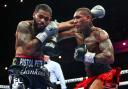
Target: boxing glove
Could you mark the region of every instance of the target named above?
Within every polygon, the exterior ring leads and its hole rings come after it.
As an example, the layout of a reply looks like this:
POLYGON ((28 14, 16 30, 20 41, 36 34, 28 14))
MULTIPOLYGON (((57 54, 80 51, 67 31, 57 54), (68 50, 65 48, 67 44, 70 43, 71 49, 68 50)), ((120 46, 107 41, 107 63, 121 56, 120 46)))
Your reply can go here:
POLYGON ((44 30, 36 35, 36 38, 42 42, 42 43, 48 38, 58 33, 57 24, 55 21, 52 21, 49 25, 44 28, 44 30))
POLYGON ((103 18, 105 15, 105 11, 104 7, 101 6, 101 5, 98 5, 94 6, 91 10, 91 11, 93 18, 103 18))
POLYGON ((84 59, 84 56, 87 50, 85 45, 83 44, 78 46, 75 48, 74 57, 74 59, 77 61, 82 61, 83 63, 84 59))
POLYGON ((86 45, 85 44, 81 44, 83 45, 80 45, 75 48, 74 59, 77 61, 81 61, 87 63, 85 62, 91 63, 95 63, 95 53, 89 52, 86 45))
POLYGON ((58 56, 59 55, 59 51, 57 43, 57 37, 53 36, 52 39, 48 40, 44 46, 43 45, 42 52, 44 55, 48 55, 52 57, 54 56, 58 56))

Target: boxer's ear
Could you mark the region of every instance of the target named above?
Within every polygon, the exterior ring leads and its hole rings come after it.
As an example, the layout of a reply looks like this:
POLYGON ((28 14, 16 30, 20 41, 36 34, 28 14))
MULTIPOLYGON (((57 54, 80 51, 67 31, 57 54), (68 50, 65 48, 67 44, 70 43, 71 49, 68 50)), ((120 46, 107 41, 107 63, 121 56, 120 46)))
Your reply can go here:
POLYGON ((33 18, 35 18, 35 12, 33 12, 33 18))

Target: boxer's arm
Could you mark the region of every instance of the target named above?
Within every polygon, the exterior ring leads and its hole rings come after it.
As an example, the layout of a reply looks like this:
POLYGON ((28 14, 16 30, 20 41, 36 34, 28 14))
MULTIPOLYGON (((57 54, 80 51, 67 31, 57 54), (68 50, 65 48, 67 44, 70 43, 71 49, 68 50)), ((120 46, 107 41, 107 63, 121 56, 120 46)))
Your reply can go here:
POLYGON ((76 32, 75 34, 75 38, 77 42, 77 45, 83 45, 84 43, 84 37, 82 33, 76 32))
POLYGON ((85 47, 81 47, 88 50, 85 52, 86 51, 81 51, 81 48, 80 51, 78 47, 77 56, 79 54, 80 56, 80 53, 84 52, 85 53, 84 58, 84 62, 94 63, 107 64, 112 64, 114 61, 114 53, 112 44, 110 40, 107 32, 103 30, 97 31, 98 34, 95 34, 93 35, 97 37, 95 37, 99 43, 99 48, 100 52, 90 52, 86 46, 85 44, 85 47), (96 36, 97 35, 99 36, 96 36))
POLYGON ((48 37, 46 36, 50 37, 56 34, 58 34, 59 31, 59 40, 60 40, 72 37, 74 36, 74 30, 73 32, 74 28, 74 25, 73 20, 67 20, 69 21, 61 22, 59 23, 55 21, 51 21, 51 23, 47 26, 46 27, 45 29, 44 27, 44 32, 41 32, 36 36, 38 40, 39 39, 42 43, 45 39, 46 38, 48 37))
POLYGON ((59 32, 58 36, 59 40, 58 38, 59 41, 70 38, 75 37, 76 29, 74 28, 70 28, 72 29, 65 30, 61 32, 59 32))
POLYGON ((26 50, 30 50, 31 52, 35 50, 39 47, 40 47, 41 43, 38 39, 35 38, 34 40, 32 37, 34 34, 31 34, 30 30, 29 32, 29 23, 25 21, 23 21, 19 23, 17 27, 16 34, 16 48, 19 47, 25 48, 23 49, 26 50))
POLYGON ((68 30, 72 29, 73 27, 74 29, 74 24, 73 20, 67 20, 69 21, 61 22, 57 24, 59 31, 68 30))
POLYGON ((109 38, 108 34, 106 33, 108 32, 102 31, 100 33, 100 37, 99 35, 100 39, 99 37, 100 42, 99 43, 99 47, 102 52, 95 55, 95 62, 98 63, 102 63, 105 64, 103 63, 108 64, 112 64, 114 61, 114 53, 112 44, 110 39, 109 38))

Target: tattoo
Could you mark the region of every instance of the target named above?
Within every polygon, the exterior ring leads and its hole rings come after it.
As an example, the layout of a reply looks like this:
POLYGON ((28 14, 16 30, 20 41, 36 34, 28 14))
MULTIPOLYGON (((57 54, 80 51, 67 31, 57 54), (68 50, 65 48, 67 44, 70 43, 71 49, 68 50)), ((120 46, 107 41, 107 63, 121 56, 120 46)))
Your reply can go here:
POLYGON ((114 62, 114 53, 112 44, 110 40, 111 39, 107 39, 105 40, 99 44, 99 47, 102 52, 96 55, 96 61, 97 63, 110 64, 114 62))
POLYGON ((25 33, 29 33, 29 28, 30 30, 29 25, 29 24, 30 23, 23 21, 19 23, 17 27, 17 32, 25 33))
POLYGON ((107 39, 105 40, 99 44, 100 51, 101 50, 103 50, 108 48, 111 49, 112 48, 112 44, 110 40, 111 39, 107 39))
POLYGON ((24 21, 22 23, 21 21, 18 25, 17 30, 16 34, 17 32, 17 40, 21 42, 26 43, 30 41, 32 37, 31 33, 30 32, 29 23, 24 21))

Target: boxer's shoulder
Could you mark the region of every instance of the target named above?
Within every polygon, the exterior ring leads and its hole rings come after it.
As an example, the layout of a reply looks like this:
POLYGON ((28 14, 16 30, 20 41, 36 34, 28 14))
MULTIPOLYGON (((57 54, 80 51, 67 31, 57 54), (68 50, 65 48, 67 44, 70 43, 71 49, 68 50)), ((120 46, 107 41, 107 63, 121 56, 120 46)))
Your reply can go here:
POLYGON ((32 21, 28 20, 24 20, 26 21, 21 21, 18 23, 17 30, 21 30, 19 31, 24 30, 25 30, 29 29, 32 25, 32 21))
POLYGON ((32 21, 30 20, 26 20, 24 21, 20 21, 18 25, 18 26, 29 27, 32 23, 32 21))
POLYGON ((104 29, 97 27, 93 27, 92 30, 94 35, 99 41, 103 41, 109 38, 109 36, 107 32, 107 31, 104 30, 104 29))

